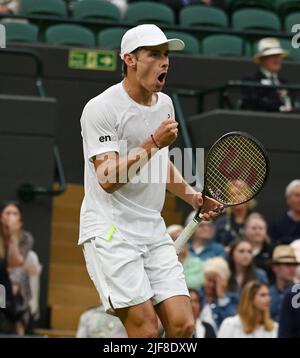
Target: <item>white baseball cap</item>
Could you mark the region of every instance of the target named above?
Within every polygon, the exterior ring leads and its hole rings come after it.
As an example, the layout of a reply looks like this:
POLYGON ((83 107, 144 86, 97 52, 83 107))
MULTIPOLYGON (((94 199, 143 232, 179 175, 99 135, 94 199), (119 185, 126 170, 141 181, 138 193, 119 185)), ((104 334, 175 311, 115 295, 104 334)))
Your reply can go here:
POLYGON ((157 46, 163 44, 168 43, 170 51, 179 51, 184 49, 185 45, 183 41, 179 39, 168 39, 163 32, 158 26, 151 24, 143 24, 130 29, 124 35, 121 42, 121 51, 120 56, 123 61, 124 54, 133 52, 136 48, 147 46, 157 46))

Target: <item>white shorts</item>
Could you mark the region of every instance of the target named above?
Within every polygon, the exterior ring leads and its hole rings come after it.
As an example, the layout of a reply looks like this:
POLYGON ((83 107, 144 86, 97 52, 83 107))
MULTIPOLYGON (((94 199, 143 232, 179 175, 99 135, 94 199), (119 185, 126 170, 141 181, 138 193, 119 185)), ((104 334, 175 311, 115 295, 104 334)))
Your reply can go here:
POLYGON ((92 238, 83 244, 83 250, 86 262, 88 272, 98 291, 102 303, 107 312, 113 313, 115 309, 123 308, 133 306, 144 302, 151 299, 154 305, 159 303, 172 296, 183 295, 189 296, 185 280, 182 266, 177 257, 172 239, 168 235, 150 244, 136 245, 122 238, 115 232, 109 240, 99 237, 92 238))

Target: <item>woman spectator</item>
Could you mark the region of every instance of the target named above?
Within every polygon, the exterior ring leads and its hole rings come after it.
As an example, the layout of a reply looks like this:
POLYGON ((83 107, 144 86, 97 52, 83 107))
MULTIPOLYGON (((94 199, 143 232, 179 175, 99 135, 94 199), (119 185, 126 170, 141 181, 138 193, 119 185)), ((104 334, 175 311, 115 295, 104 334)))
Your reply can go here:
POLYGON ((268 287, 264 284, 258 281, 249 281, 242 292, 237 315, 228 318, 223 321, 218 334, 218 338, 277 338, 278 324, 270 318, 270 304, 271 300, 268 287))
POLYGON ((204 289, 200 292, 203 297, 203 307, 201 315, 201 320, 211 324, 216 332, 217 332, 220 325, 224 319, 235 314, 236 310, 237 300, 227 292, 228 286, 228 280, 230 276, 230 271, 227 262, 222 257, 217 257, 209 259, 205 262, 204 277, 205 277, 204 284, 204 289))
POLYGON ((190 299, 191 297, 191 303, 193 314, 195 321, 195 330, 193 336, 193 338, 216 338, 216 335, 213 327, 208 323, 201 320, 200 315, 201 314, 203 297, 202 298, 199 292, 199 291, 193 289, 189 289, 190 299))
POLYGON ((12 284, 13 292, 19 311, 22 310, 24 312, 21 319, 17 322, 16 327, 17 334, 24 335, 26 330, 31 322, 30 303, 32 296, 30 286, 30 275, 39 275, 40 271, 40 267, 36 262, 28 263, 29 255, 33 245, 33 238, 31 234, 23 229, 21 210, 18 204, 10 202, 3 205, 0 210, 0 251, 3 252, 7 262, 7 267, 12 284))
POLYGON ((257 280, 268 285, 269 283, 266 272, 261 269, 255 267, 253 256, 253 249, 252 245, 249 241, 245 239, 241 239, 233 242, 230 246, 229 254, 228 259, 229 267, 231 271, 231 275, 229 281, 229 289, 230 293, 236 295, 237 299, 238 298, 243 287, 250 281, 257 280))
POLYGON ((254 262, 255 266, 264 270, 267 272, 269 278, 273 277, 272 273, 269 266, 268 262, 272 256, 272 249, 269 238, 267 232, 267 225, 266 221, 263 216, 258 213, 253 213, 249 215, 246 221, 244 231, 244 237, 251 242, 253 249, 254 262))

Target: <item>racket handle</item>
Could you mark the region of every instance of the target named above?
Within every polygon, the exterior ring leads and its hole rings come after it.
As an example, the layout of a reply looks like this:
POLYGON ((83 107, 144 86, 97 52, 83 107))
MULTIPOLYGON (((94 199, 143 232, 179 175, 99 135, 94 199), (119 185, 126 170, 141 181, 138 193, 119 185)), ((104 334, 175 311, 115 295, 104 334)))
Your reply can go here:
POLYGON ((174 244, 175 246, 176 252, 178 255, 182 247, 191 237, 194 233, 201 220, 194 218, 185 228, 183 231, 176 240, 174 244))

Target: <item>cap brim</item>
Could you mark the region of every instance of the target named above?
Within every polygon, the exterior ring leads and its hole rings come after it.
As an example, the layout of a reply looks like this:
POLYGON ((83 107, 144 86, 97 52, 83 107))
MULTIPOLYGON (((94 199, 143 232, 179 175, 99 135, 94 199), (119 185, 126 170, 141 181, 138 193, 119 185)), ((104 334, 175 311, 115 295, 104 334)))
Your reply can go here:
POLYGON ((280 55, 284 58, 288 56, 289 54, 289 52, 285 50, 277 50, 273 49, 275 50, 271 50, 264 52, 264 54, 257 53, 253 58, 253 61, 258 64, 261 58, 273 55, 280 55))

